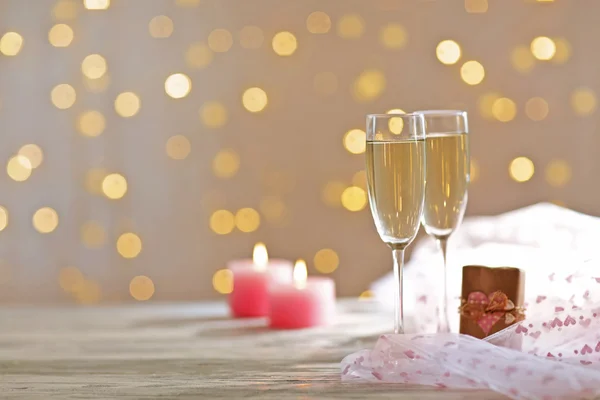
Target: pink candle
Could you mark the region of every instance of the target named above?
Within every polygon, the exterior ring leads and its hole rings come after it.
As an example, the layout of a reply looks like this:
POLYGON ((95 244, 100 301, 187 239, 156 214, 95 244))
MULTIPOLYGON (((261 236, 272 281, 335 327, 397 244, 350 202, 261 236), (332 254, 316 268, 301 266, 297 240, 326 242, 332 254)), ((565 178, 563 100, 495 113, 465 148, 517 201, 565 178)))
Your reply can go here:
POLYGON ((335 284, 332 279, 324 277, 313 277, 307 278, 306 263, 302 260, 298 260, 294 268, 294 282, 290 284, 272 286, 270 293, 270 307, 269 311, 270 327, 280 329, 295 329, 332 324, 335 314, 335 284))
POLYGON ((268 315, 269 305, 269 299, 268 290, 271 285, 288 284, 292 283, 292 262, 285 260, 269 260, 266 248, 263 243, 259 243, 254 247, 253 260, 237 260, 229 263, 228 268, 233 272, 233 289, 229 297, 229 304, 231 312, 234 317, 262 317, 268 315))

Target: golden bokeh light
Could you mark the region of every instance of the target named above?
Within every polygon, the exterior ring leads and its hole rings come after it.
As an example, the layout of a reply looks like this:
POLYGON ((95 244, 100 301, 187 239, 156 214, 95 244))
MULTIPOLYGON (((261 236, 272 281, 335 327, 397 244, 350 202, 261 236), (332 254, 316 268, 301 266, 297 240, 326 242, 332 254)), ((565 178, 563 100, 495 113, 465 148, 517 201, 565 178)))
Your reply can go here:
POLYGON ((571 167, 567 161, 563 160, 552 160, 547 166, 545 170, 545 178, 548 183, 552 186, 557 188, 565 186, 570 180, 572 175, 571 167))
POLYGON ((109 8, 110 6, 110 0, 83 0, 85 8, 89 10, 105 10, 109 8))
POLYGON ((347 132, 344 136, 343 141, 344 146, 347 151, 353 154, 361 154, 365 152, 366 148, 366 134, 364 130, 358 129, 352 129, 347 132))
POLYGON ((173 32, 174 28, 173 21, 167 16, 163 15, 159 15, 151 19, 149 23, 149 31, 150 35, 154 38, 167 38, 171 36, 173 32))
POLYGON ((338 21, 337 26, 337 33, 341 38, 348 39, 358 39, 363 35, 365 28, 364 20, 360 15, 356 14, 346 14, 341 17, 338 21))
POLYGON ((540 60, 549 60, 553 58, 556 52, 556 46, 553 40, 548 37, 541 36, 533 39, 530 45, 530 50, 534 57, 540 60))
POLYGON ((199 6, 201 2, 201 0, 176 0, 175 2, 177 6, 182 7, 191 8, 199 6))
POLYGON ((272 47, 275 53, 281 56, 289 56, 293 54, 297 49, 297 40, 294 34, 290 32, 286 31, 276 33, 272 40, 272 47))
POLYGON ((595 93, 592 89, 583 87, 575 90, 571 95, 571 105, 576 114, 583 116, 589 115, 593 113, 596 107, 597 102, 595 93))
POLYGON ((234 150, 228 149, 223 149, 218 152, 213 160, 212 166, 213 172, 216 176, 220 178, 227 179, 231 178, 237 174, 240 164, 240 159, 238 154, 234 150))
POLYGON ((0 207, 0 231, 3 231, 8 225, 8 220, 9 216, 8 215, 8 211, 5 207, 1 206, 0 207))
POLYGON ((353 93, 354 99, 360 102, 364 102, 373 101, 381 95, 385 89, 386 83, 385 75, 380 71, 376 69, 368 69, 363 71, 354 82, 353 87, 353 93))
POLYGON ((135 300, 140 301, 145 301, 150 300, 153 296, 155 292, 155 286, 153 282, 149 277, 142 275, 133 277, 131 280, 129 286, 129 290, 130 294, 135 300))
POLYGON ((212 51, 220 53, 222 52, 226 52, 232 47, 233 43, 233 38, 231 34, 228 30, 224 29, 215 29, 209 34, 207 42, 209 47, 212 51))
POLYGON ((391 133, 398 135, 398 134, 403 133, 402 132, 404 125, 404 121, 402 118, 398 117, 394 117, 389 119, 388 123, 388 127, 391 133))
POLYGON ((341 204, 341 198, 342 194, 346 188, 346 186, 344 183, 337 181, 331 181, 326 184, 323 189, 322 194, 322 199, 324 203, 331 207, 339 207, 341 204))
POLYGON ((18 54, 21 50, 24 42, 23 37, 19 34, 15 32, 6 32, 0 39, 0 52, 6 56, 14 56, 18 54))
POLYGON ((59 0, 54 6, 52 10, 52 14, 55 20, 72 20, 77 17, 78 7, 80 3, 73 0, 59 0))
POLYGON ((492 106, 492 115, 499 121, 504 122, 508 122, 514 119, 516 115, 517 111, 517 107, 513 100, 503 97, 495 100, 492 106))
POLYGON ((165 81, 165 91, 171 98, 178 99, 186 97, 190 92, 192 87, 192 83, 190 78, 186 75, 182 73, 177 73, 169 76, 165 81))
POLYGON ((540 97, 533 97, 528 100, 526 104, 525 109, 526 114, 531 120, 536 121, 540 121, 546 118, 549 112, 549 108, 548 104, 546 100, 540 97))
POLYGON ((264 41, 264 34, 261 28, 254 26, 244 26, 240 31, 240 35, 239 39, 241 47, 247 49, 257 49, 261 47, 264 41))
POLYGON ((359 296, 358 300, 361 301, 368 301, 374 298, 375 296, 374 292, 370 290, 364 290, 359 296))
POLYGON ((355 186, 348 187, 342 192, 341 199, 342 206, 348 210, 354 212, 364 209, 367 203, 367 196, 366 192, 362 188, 355 186))
POLYGON ((306 23, 307 30, 311 33, 316 34, 324 34, 329 32, 331 28, 331 20, 328 14, 324 12, 320 11, 315 11, 310 14, 307 18, 306 23))
POLYGON ((405 114, 407 113, 403 110, 398 108, 394 108, 396 109, 391 109, 386 112, 386 114, 405 114))
POLYGON ((186 136, 180 135, 176 135, 171 137, 167 140, 166 147, 166 152, 169 157, 175 160, 182 160, 186 158, 190 154, 191 150, 191 146, 190 142, 186 136))
POLYGON ((70 108, 75 103, 76 99, 76 94, 75 90, 71 85, 67 84, 59 84, 52 89, 51 94, 51 100, 55 107, 62 110, 70 108))
POLYGON ((316 93, 326 96, 334 94, 337 90, 338 86, 338 79, 335 73, 326 71, 324 72, 320 72, 316 74, 313 80, 313 86, 316 93))
POLYGON ((93 137, 100 135, 104 131, 106 124, 105 118, 101 112, 93 110, 88 110, 80 114, 77 120, 77 130, 82 134, 86 136, 93 137))
POLYGON ((50 30, 48 35, 48 39, 51 44, 55 47, 68 47, 72 43, 74 36, 73 31, 69 25, 63 24, 55 24, 50 30))
POLYGON ((262 89, 258 87, 253 87, 244 91, 242 98, 242 102, 245 109, 253 113, 256 113, 261 111, 267 106, 268 102, 268 98, 266 92, 262 89))
POLYGON ((334 250, 327 248, 319 250, 315 255, 313 259, 315 268, 319 273, 328 274, 334 272, 338 268, 339 264, 339 256, 334 250))
POLYGON ((205 67, 211 63, 214 57, 212 50, 204 43, 196 43, 191 45, 188 49, 185 54, 185 59, 188 66, 194 68, 200 69, 205 67))
POLYGON ((262 199, 261 199, 259 207, 262 214, 268 222, 275 222, 273 223, 281 222, 285 218, 287 211, 286 206, 280 198, 276 196, 268 196, 262 199))
POLYGON ((437 45, 436 50, 436 56, 438 60, 442 63, 447 65, 451 65, 457 63, 461 56, 461 48, 459 44, 453 40, 443 40, 437 45))
POLYGON ((117 240, 116 247, 119 254, 126 259, 130 259, 134 258, 138 256, 142 250, 142 242, 139 236, 132 232, 129 232, 121 234, 117 240))
POLYGON ((53 209, 49 207, 42 207, 35 212, 33 216, 32 221, 34 227, 38 232, 43 233, 50 233, 55 230, 59 222, 59 218, 57 212, 53 209))
POLYGON ((355 173, 352 178, 352 185, 355 186, 359 187, 366 191, 367 189, 367 175, 365 170, 360 170, 355 173))
MULTIPOLYGON (((402 133, 404 126, 404 122, 403 118, 399 117, 394 117, 389 119, 388 124, 388 128, 390 132, 397 135, 402 133)), ((392 109, 388 111, 387 110, 387 114, 406 114, 404 113, 406 112, 401 109, 392 109)))
POLYGON ((569 60, 571 52, 571 46, 568 40, 564 38, 557 38, 553 40, 555 41, 556 51, 554 57, 550 60, 554 63, 559 64, 563 64, 569 60))
POLYGON ((482 117, 486 119, 493 119, 494 115, 492 111, 493 105, 501 96, 499 93, 493 92, 488 92, 480 97, 478 100, 478 105, 479 111, 482 117))
POLYGON ((100 223, 96 221, 86 221, 81 227, 80 232, 81 240, 85 247, 92 249, 96 249, 101 248, 105 244, 106 238, 106 233, 104 229, 100 223))
POLYGON ((70 292, 72 293, 80 290, 82 286, 85 279, 82 273, 78 268, 74 267, 62 267, 59 272, 59 279, 58 279, 60 287, 66 292, 70 292))
POLYGON ((464 1, 465 11, 468 13, 484 13, 488 11, 488 0, 466 0, 464 1))
POLYGON ((7 173, 9 177, 15 181, 20 182, 27 180, 31 175, 33 167, 30 160, 26 157, 22 155, 17 155, 10 158, 7 164, 7 173))
POLYGON ((114 104, 116 112, 121 116, 126 118, 135 116, 139 111, 141 104, 140 98, 136 94, 132 92, 123 92, 118 95, 116 99, 114 104))
POLYGON ((106 170, 102 168, 92 168, 86 172, 85 176, 84 185, 86 189, 89 193, 98 195, 102 194, 102 185, 103 181, 107 174, 106 170))
POLYGON ((233 290, 234 280, 234 276, 231 270, 227 269, 220 269, 214 273, 212 278, 212 282, 214 290, 221 294, 230 294, 233 290))
POLYGON ((485 71, 483 66, 477 61, 472 60, 464 63, 461 68, 461 77, 464 82, 470 85, 476 85, 482 82, 485 76, 485 71))
POLYGON ((524 157, 517 157, 510 162, 509 169, 509 174, 511 178, 517 182, 525 182, 530 180, 534 174, 535 170, 534 164, 530 158, 524 157))
POLYGON ((107 71, 107 63, 104 57, 98 54, 92 54, 85 57, 81 65, 81 69, 84 76, 90 79, 98 79, 105 75, 107 71))
POLYGON ((516 47, 511 53, 511 63, 517 71, 522 73, 526 73, 532 70, 535 65, 535 60, 530 50, 525 46, 520 45, 516 47))
POLYGON ((43 151, 38 145, 34 144, 27 144, 22 146, 18 152, 18 155, 26 157, 30 162, 32 169, 38 168, 41 164, 43 160, 43 151))
POLYGON ((401 49, 406 45, 407 41, 407 33, 405 29, 402 25, 398 24, 388 24, 381 29, 379 37, 380 41, 383 45, 385 47, 389 49, 401 49))
POLYGON ((91 305, 99 303, 101 298, 101 290, 100 285, 96 282, 90 280, 84 279, 79 286, 75 288, 74 292, 75 300, 78 304, 87 305, 91 305))
POLYGON ((221 103, 214 101, 205 102, 200 110, 200 117, 205 126, 212 128, 216 128, 221 127, 227 122, 227 112, 225 107, 221 103))
POLYGON ((115 200, 120 199, 126 194, 128 187, 127 181, 124 176, 118 173, 113 173, 105 176, 102 181, 102 191, 107 198, 115 200))
POLYGON ((470 182, 475 182, 479 179, 480 173, 480 169, 479 162, 475 159, 471 158, 470 163, 470 182))
POLYGON ((260 215, 255 209, 251 208, 242 208, 236 212, 235 217, 235 224, 238 229, 243 232, 247 233, 252 232, 257 230, 260 225, 260 215))
POLYGON ((228 234, 232 232, 235 226, 235 217, 230 211, 221 209, 213 212, 210 218, 209 225, 212 231, 220 235, 228 234))

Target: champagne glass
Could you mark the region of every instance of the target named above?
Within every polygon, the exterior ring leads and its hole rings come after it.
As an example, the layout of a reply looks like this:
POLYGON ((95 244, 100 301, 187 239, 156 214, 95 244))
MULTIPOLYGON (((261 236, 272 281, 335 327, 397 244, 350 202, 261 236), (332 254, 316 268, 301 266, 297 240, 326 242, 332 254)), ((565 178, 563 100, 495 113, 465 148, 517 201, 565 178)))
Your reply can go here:
POLYGON ((394 329, 395 333, 403 333, 402 270, 403 266, 405 249, 414 239, 418 231, 423 211, 425 188, 425 174, 426 160, 424 121, 422 114, 373 114, 367 116, 366 147, 366 165, 369 201, 376 228, 382 240, 392 249, 395 290, 395 320, 394 329))
POLYGON ((438 307, 438 332, 450 332, 448 310, 446 269, 447 261, 447 243, 450 236, 459 226, 462 221, 467 203, 467 191, 470 178, 470 166, 467 113, 463 111, 447 110, 429 110, 417 112, 424 116, 426 135, 426 180, 425 201, 422 224, 426 232, 436 240, 443 257, 443 286, 438 307))

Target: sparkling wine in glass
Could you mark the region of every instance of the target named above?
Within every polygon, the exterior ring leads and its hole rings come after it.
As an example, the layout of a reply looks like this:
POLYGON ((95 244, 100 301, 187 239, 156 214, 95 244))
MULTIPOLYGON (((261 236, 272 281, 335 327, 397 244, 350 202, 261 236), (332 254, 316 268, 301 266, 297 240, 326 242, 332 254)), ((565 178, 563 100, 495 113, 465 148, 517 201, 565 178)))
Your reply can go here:
POLYGON ((459 226, 462 221, 467 204, 467 191, 470 179, 470 166, 467 113, 463 111, 443 110, 432 110, 417 112, 423 115, 425 122, 426 138, 427 166, 425 200, 422 222, 425 231, 436 240, 443 257, 443 275, 442 282, 443 286, 438 307, 438 332, 450 332, 449 324, 446 271, 448 238, 459 226))
POLYGON ((395 290, 395 320, 394 329, 395 333, 403 333, 402 274, 405 248, 413 241, 418 231, 423 211, 425 191, 426 148, 423 114, 374 114, 367 116, 366 166, 369 200, 371 210, 377 230, 382 240, 392 249, 395 290))

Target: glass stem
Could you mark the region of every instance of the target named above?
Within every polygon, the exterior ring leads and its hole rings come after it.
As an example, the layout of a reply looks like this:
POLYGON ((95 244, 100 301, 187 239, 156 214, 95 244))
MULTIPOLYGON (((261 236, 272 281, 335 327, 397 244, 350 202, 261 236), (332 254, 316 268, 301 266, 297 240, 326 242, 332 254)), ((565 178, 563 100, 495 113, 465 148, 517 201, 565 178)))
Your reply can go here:
POLYGON ((404 253, 404 248, 396 248, 392 250, 394 266, 393 268, 395 281, 395 290, 394 297, 395 295, 394 308, 395 313, 394 322, 394 332, 397 334, 404 334, 403 305, 403 275, 404 253))
POLYGON ((447 286, 447 245, 448 237, 438 238, 437 241, 438 246, 442 253, 443 259, 443 272, 442 285, 443 285, 438 308, 438 333, 449 333, 450 331, 448 311, 447 286))

